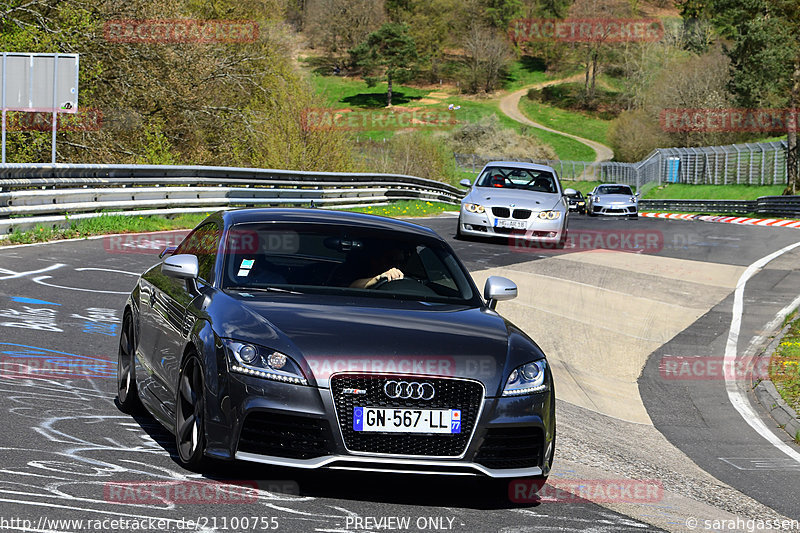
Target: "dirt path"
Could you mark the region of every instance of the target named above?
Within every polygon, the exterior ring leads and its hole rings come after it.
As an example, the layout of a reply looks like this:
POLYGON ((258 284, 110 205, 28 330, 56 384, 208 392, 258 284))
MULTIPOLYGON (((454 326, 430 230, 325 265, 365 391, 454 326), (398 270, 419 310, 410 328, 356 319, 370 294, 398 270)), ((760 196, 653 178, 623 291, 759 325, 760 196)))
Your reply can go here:
POLYGON ((540 89, 547 86, 568 82, 580 81, 583 77, 582 73, 571 77, 549 81, 531 85, 517 91, 511 93, 501 98, 499 105, 500 110, 509 117, 516 121, 526 125, 571 138, 592 148, 596 154, 595 162, 612 160, 614 154, 611 148, 598 142, 567 133, 555 130, 531 120, 524 115, 519 108, 519 101, 527 93, 529 89, 540 89))

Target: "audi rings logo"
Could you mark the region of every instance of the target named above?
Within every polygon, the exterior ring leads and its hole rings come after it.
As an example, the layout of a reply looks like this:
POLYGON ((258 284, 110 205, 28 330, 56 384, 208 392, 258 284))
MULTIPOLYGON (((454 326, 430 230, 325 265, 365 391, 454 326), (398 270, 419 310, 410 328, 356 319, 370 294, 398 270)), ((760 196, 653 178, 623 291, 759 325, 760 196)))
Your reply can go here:
POLYGON ((435 395, 435 387, 430 383, 411 382, 390 380, 384 386, 384 391, 388 398, 401 399, 431 400, 435 395))

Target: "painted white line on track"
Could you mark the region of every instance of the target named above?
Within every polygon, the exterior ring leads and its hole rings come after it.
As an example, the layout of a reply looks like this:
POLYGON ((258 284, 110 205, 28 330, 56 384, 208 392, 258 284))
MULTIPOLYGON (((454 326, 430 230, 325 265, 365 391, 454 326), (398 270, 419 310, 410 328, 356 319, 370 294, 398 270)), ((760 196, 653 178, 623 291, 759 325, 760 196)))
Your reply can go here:
POLYGON ((109 291, 105 290, 89 289, 74 287, 64 286, 48 283, 42 280, 53 278, 51 276, 40 276, 32 279, 33 281, 41 285, 53 288, 57 288, 71 290, 84 292, 88 292, 106 294, 111 294, 126 295, 130 294, 130 291, 109 291))
MULTIPOLYGON (((744 304, 744 291, 747 281, 759 270, 772 260, 800 246, 800 241, 787 246, 760 259, 748 266, 739 279, 734 295, 733 314, 725 350, 724 362, 725 368, 732 368, 737 358, 737 349, 744 304)), ((800 454, 784 442, 767 427, 750 404, 746 396, 739 390, 735 377, 725 372, 725 382, 728 398, 732 405, 749 425, 766 440, 772 444, 779 450, 800 464, 800 454)))
POLYGON ((38 274, 46 272, 60 268, 66 265, 57 263, 41 269, 32 271, 22 272, 15 272, 8 270, 4 269, 0 269, 0 274, 9 274, 3 277, 0 277, 0 280, 6 280, 19 278, 27 276, 33 274, 38 274))
POLYGON ((140 276, 140 273, 132 272, 121 270, 119 270, 102 268, 86 267, 81 268, 75 268, 76 271, 97 271, 118 273, 138 277, 140 276))

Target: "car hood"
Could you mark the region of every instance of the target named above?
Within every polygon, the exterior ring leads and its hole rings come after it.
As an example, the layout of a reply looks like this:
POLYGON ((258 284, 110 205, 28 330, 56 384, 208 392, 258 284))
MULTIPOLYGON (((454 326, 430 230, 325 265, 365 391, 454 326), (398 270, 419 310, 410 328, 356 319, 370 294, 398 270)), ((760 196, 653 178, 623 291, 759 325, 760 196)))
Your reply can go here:
POLYGON ((616 202, 631 203, 631 199, 632 195, 614 194, 602 194, 599 198, 599 202, 604 203, 616 202))
POLYGON ((543 357, 536 345, 494 311, 471 307, 366 298, 357 298, 343 305, 340 298, 335 304, 322 297, 309 303, 307 295, 287 296, 268 300, 241 299, 242 306, 258 320, 246 320, 228 325, 226 336, 249 341, 286 352, 312 373, 318 386, 327 387, 329 375, 337 372, 354 371, 440 375, 478 379, 483 382, 488 396, 496 395, 504 377, 517 365, 543 357))
POLYGON ((491 188, 485 188, 482 187, 473 189, 465 200, 474 203, 491 206, 507 206, 513 203, 518 208, 523 208, 530 209, 535 211, 556 209, 560 205, 561 197, 557 194, 547 193, 532 191, 525 191, 517 189, 491 188))

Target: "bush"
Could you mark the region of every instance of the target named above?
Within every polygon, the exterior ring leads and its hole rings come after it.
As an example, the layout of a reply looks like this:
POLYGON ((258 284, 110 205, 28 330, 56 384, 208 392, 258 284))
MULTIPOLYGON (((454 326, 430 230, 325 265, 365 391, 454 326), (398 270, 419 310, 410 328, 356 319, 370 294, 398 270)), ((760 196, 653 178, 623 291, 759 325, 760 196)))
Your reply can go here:
POLYGON ((453 131, 449 137, 449 143, 455 153, 475 154, 492 159, 512 158, 517 159, 556 159, 557 155, 549 145, 542 144, 534 138, 522 135, 511 129, 501 127, 499 121, 495 115, 491 115, 473 123, 469 123, 453 131))
POLYGON ((458 180, 453 153, 442 139, 420 132, 399 132, 384 143, 373 142, 365 146, 364 151, 365 159, 364 170, 373 172, 403 174, 431 179, 452 184, 456 184, 458 180))
POLYGON ((642 110, 624 111, 610 126, 608 132, 608 140, 614 152, 616 161, 633 162, 642 160, 655 148, 669 146, 669 138, 660 127, 658 121, 642 110))

